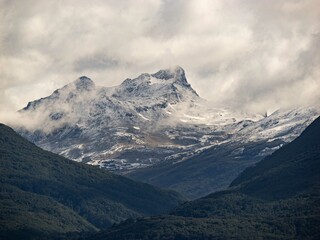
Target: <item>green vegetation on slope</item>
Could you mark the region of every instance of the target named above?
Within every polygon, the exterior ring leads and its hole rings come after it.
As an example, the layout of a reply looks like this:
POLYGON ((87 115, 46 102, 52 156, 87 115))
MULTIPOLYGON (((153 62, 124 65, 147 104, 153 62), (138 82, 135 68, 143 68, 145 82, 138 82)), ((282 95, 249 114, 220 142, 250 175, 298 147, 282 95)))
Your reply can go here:
POLYGON ((225 194, 205 199, 202 199, 183 205, 170 215, 132 220, 128 220, 106 231, 101 232, 93 236, 90 240, 121 239, 211 239, 319 239, 320 235, 320 196, 314 196, 306 195, 279 201, 269 201, 248 197, 250 196, 234 193, 225 193, 225 194))
MULTIPOLYGON (((57 233, 85 231, 89 231, 109 226, 114 223, 130 218, 146 215, 160 214, 168 211, 182 201, 182 197, 175 192, 162 190, 147 184, 139 183, 117 175, 112 174, 98 168, 74 162, 52 153, 43 150, 24 139, 7 126, 0 124, 0 174, 1 178, 0 205, 1 212, 0 223, 0 237, 18 236, 25 239, 29 236, 57 233)), ((16 240, 19 237, 11 237, 16 240)))
POLYGON ((58 233, 62 233, 82 231, 93 231, 97 229, 94 226, 69 208, 46 196, 23 191, 11 185, 1 184, 0 214, 0 237, 7 239, 24 239, 31 238, 35 236, 42 236, 58 233))

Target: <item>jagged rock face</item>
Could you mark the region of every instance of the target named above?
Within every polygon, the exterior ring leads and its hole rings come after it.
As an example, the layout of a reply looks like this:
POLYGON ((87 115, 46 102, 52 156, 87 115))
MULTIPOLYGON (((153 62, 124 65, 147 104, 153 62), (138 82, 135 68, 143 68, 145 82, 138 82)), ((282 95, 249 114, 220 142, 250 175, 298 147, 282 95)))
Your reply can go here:
POLYGON ((79 91, 89 91, 94 89, 95 87, 95 85, 93 81, 89 78, 85 76, 80 77, 77 81, 76 79, 75 83, 76 89, 79 91))
MULTIPOLYGON (((179 118, 187 118, 183 109, 188 108, 195 108, 196 103, 203 101, 187 82, 184 70, 180 66, 171 69, 161 70, 154 74, 143 74, 133 79, 126 79, 120 86, 109 88, 96 86, 92 80, 84 76, 54 92, 49 96, 29 103, 25 108, 20 111, 21 115, 32 118, 37 124, 32 129, 20 129, 19 131, 30 140, 44 148, 61 154, 77 161, 84 161, 94 164, 99 164, 113 170, 127 170, 138 167, 150 165, 161 160, 180 149, 181 150, 186 144, 177 143, 166 131, 159 130, 161 126, 175 126, 182 123, 179 118), (130 153, 137 150, 134 154, 130 153)), ((182 142, 193 141, 187 139, 182 142)))
MULTIPOLYGON (((41 147, 77 161, 100 166, 123 174, 127 173, 131 174, 138 169, 151 166, 166 165, 169 169, 172 164, 176 166, 189 159, 196 159, 204 152, 210 152, 223 153, 224 159, 220 155, 215 157, 239 163, 234 170, 234 163, 231 167, 211 166, 225 172, 223 184, 217 188, 208 187, 199 194, 203 194, 226 187, 243 168, 253 164, 274 151, 284 144, 291 141, 302 132, 307 125, 319 115, 319 108, 304 108, 287 111, 279 111, 267 117, 255 114, 249 114, 228 109, 221 109, 208 107, 205 100, 201 99, 188 82, 184 70, 178 66, 171 69, 161 70, 153 74, 144 73, 133 79, 127 79, 118 86, 110 88, 96 86, 92 80, 84 76, 69 84, 55 91, 49 96, 29 103, 24 109, 20 110, 21 115, 34 124, 28 127, 16 128, 24 136, 41 147)), ((147 175, 143 174, 138 176, 132 175, 138 179, 149 182, 147 175)), ((158 179, 154 184, 167 187, 158 179)), ((174 183, 168 186, 174 188, 180 184, 174 183)), ((200 170, 201 161, 196 160, 200 170)), ((183 179, 174 177, 175 181, 183 179)))
POLYGON ((143 74, 134 79, 126 79, 122 84, 117 87, 112 88, 96 87, 92 80, 84 76, 58 90, 54 91, 52 95, 29 103, 20 113, 35 115, 33 114, 41 112, 38 129, 50 132, 62 126, 75 124, 95 127, 99 126, 104 127, 111 127, 120 126, 125 127, 129 125, 145 125, 146 120, 150 123, 158 122, 167 117, 170 113, 169 105, 176 105, 180 103, 190 104, 200 98, 187 82, 183 68, 177 67, 172 70, 162 70, 154 74, 143 74))
POLYGON ((113 95, 114 97, 127 100, 129 99, 134 100, 149 100, 167 103, 175 104, 181 101, 195 99, 199 96, 191 87, 188 83, 185 76, 184 70, 180 67, 177 67, 172 70, 161 70, 154 74, 149 74, 145 73, 134 79, 127 79, 118 87, 113 95))

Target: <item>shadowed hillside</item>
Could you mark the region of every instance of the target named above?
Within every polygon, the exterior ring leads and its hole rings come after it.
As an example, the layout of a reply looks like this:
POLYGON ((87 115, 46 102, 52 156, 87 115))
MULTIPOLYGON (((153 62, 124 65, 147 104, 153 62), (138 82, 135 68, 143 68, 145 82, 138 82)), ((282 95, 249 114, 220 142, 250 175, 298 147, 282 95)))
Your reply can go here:
POLYGON ((1 211, 0 222, 0 236, 6 239, 26 239, 31 236, 71 232, 92 231, 109 226, 114 223, 130 218, 135 218, 141 216, 163 213, 175 207, 183 199, 180 195, 172 191, 165 191, 146 184, 136 182, 120 176, 109 173, 96 167, 74 162, 52 153, 43 150, 24 139, 7 126, 0 124, 0 172, 1 176, 0 207, 1 211))

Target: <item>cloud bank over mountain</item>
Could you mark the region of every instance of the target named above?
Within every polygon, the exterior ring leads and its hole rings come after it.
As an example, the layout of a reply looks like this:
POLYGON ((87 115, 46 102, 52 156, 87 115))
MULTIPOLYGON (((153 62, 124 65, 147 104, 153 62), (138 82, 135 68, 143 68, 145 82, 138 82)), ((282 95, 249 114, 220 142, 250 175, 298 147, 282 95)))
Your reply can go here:
POLYGON ((110 0, 80 1, 0 0, 0 110, 2 117, 23 107, 27 102, 50 94, 55 90, 82 75, 86 75, 93 79, 97 85, 109 86, 118 85, 128 77, 133 78, 144 72, 155 72, 160 69, 176 65, 182 66, 186 71, 188 80, 201 96, 218 105, 226 105, 247 110, 261 112, 294 105, 309 104, 319 102, 320 76, 320 17, 319 0, 294 1, 263 0, 259 1, 249 0, 245 1, 235 0, 222 1, 200 0, 168 0, 141 1, 110 0))

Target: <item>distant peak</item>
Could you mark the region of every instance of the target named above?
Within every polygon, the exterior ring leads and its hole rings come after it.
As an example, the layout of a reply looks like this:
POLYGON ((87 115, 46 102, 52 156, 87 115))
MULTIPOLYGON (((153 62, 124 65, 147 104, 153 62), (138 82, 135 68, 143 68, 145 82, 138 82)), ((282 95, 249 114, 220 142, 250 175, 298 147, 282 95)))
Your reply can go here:
POLYGON ((168 79, 184 77, 185 79, 185 73, 183 69, 179 66, 175 66, 173 67, 168 69, 164 69, 160 70, 150 76, 160 79, 168 80, 168 79))
POLYGON ((173 67, 172 66, 171 71, 172 71, 176 73, 177 74, 184 74, 184 70, 181 66, 177 65, 173 67))
POLYGON ((86 76, 81 76, 79 79, 83 81, 89 80, 93 81, 91 79, 86 76))
POLYGON ((175 66, 167 69, 162 69, 157 72, 152 74, 146 73, 141 74, 137 78, 131 79, 130 78, 123 81, 120 86, 121 89, 127 92, 144 95, 144 91, 151 90, 160 86, 169 88, 173 91, 183 91, 187 90, 197 96, 199 95, 193 90, 191 86, 187 81, 185 74, 185 72, 181 66, 175 66))
POLYGON ((95 85, 93 81, 89 78, 85 76, 81 76, 81 77, 77 79, 74 83, 78 91, 79 90, 91 90, 95 88, 95 85))

